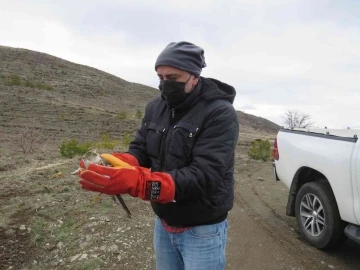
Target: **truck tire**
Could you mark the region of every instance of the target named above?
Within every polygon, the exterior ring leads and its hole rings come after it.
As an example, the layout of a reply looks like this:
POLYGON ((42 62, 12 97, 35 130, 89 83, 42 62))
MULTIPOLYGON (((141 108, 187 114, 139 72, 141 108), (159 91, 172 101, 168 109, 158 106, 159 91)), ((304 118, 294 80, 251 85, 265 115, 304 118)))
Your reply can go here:
POLYGON ((303 185, 297 194, 295 205, 295 213, 298 226, 303 237, 313 246, 320 249, 329 249, 339 247, 345 242, 346 238, 344 233, 345 223, 341 220, 336 200, 330 185, 328 182, 322 181, 324 182, 310 182, 303 185))

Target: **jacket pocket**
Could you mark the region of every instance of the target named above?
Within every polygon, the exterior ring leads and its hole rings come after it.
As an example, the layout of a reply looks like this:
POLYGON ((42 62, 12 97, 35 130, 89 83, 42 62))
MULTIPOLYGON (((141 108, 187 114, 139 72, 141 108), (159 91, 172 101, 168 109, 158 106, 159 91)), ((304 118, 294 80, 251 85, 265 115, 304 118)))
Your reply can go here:
POLYGON ((151 122, 147 123, 145 123, 147 131, 146 142, 146 150, 148 155, 158 158, 160 155, 160 149, 161 143, 165 129, 161 125, 151 122))
POLYGON ((169 151, 172 155, 184 160, 190 161, 192 158, 192 151, 195 141, 196 134, 199 130, 197 126, 191 124, 186 122, 180 122, 173 127, 174 129, 171 135, 171 139, 169 145, 169 151))

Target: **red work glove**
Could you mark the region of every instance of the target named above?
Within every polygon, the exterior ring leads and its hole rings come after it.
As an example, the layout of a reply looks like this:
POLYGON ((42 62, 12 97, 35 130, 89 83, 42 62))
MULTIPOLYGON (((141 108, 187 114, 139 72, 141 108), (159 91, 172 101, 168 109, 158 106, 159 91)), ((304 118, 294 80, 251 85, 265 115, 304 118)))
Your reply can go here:
POLYGON ((92 159, 81 159, 79 165, 79 171, 78 169, 79 176, 91 163, 98 164, 103 164, 100 159, 102 159, 108 162, 112 167, 119 168, 128 168, 133 170, 134 166, 138 166, 138 162, 136 158, 133 156, 129 154, 123 154, 117 153, 109 154, 105 153, 98 156, 100 158, 96 157, 92 159), (131 164, 131 163, 135 165, 131 165, 131 164))
POLYGON ((108 167, 95 164, 90 164, 87 169, 80 173, 81 178, 80 183, 84 189, 103 193, 111 195, 122 194, 128 194, 134 197, 138 197, 144 200, 148 200, 157 201, 161 203, 168 203, 173 201, 175 196, 175 185, 171 176, 167 173, 155 172, 151 173, 149 169, 137 166, 132 169, 128 168, 120 168, 108 167))

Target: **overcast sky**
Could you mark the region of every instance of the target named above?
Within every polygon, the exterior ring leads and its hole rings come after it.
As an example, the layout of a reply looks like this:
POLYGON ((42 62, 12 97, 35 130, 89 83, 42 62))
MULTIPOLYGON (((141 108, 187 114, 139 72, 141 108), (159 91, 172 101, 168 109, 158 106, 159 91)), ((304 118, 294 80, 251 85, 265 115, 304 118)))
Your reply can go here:
POLYGON ((351 127, 360 129, 360 0, 201 0, 151 0, 71 0, 0 0, 0 45, 25 48, 48 53, 77 63, 84 64, 103 70, 129 81, 157 87, 158 81, 154 68, 154 62, 159 53, 169 42, 187 40, 204 48, 207 66, 203 71, 202 76, 216 78, 234 86, 237 92, 234 108, 283 124, 280 116, 288 109, 295 109, 311 115, 316 126, 338 128, 351 127))

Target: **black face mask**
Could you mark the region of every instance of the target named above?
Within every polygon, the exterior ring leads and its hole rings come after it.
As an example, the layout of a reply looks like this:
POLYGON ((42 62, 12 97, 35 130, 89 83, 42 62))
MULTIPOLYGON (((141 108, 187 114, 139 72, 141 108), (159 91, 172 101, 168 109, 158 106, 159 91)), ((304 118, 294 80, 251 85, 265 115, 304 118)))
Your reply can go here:
POLYGON ((183 103, 187 97, 188 97, 189 93, 185 93, 185 89, 186 83, 190 80, 191 76, 190 76, 187 82, 180 82, 163 80, 161 81, 160 82, 159 88, 162 94, 162 95, 170 107, 175 107, 183 103))

